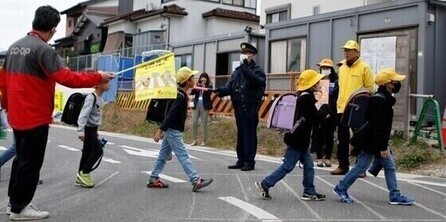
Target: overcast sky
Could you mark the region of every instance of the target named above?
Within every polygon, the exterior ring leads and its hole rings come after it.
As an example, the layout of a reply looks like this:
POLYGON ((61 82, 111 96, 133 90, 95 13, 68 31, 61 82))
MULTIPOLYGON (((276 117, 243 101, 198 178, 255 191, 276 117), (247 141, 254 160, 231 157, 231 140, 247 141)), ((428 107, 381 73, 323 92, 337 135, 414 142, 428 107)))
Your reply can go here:
MULTIPOLYGON (((31 30, 34 13, 39 6, 46 5, 50 5, 61 11, 65 10, 85 0, 1 0, 2 5, 0 8, 0 49, 1 51, 5 50, 14 42, 24 36, 31 30)), ((65 20, 66 16, 62 15, 57 31, 53 39, 58 39, 65 36, 65 20)))

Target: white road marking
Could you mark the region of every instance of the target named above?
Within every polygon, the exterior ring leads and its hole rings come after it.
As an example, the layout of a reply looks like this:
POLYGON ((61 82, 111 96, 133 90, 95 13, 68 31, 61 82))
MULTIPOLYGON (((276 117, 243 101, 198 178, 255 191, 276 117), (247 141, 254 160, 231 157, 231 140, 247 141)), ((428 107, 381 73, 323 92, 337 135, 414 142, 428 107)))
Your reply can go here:
POLYGON ((101 159, 106 162, 113 163, 121 163, 121 162, 110 158, 104 157, 101 159))
POLYGON ((410 183, 414 183, 428 185, 443 187, 446 187, 446 183, 435 182, 425 181, 413 179, 401 179, 397 176, 399 181, 405 181, 410 183))
MULTIPOLYGON (((388 219, 362 202, 358 200, 350 195, 351 199, 352 199, 357 203, 361 205, 375 215, 381 219, 379 220, 386 220, 388 219)), ((323 180, 320 176, 316 176, 314 177, 325 183, 331 187, 335 187, 335 185, 329 182, 324 179, 323 180)), ((343 203, 343 204, 348 205, 348 204, 343 203)))
MULTIPOLYGON (((415 203, 414 205, 419 207, 431 213, 439 216, 445 219, 446 219, 446 215, 443 214, 439 212, 433 210, 421 204, 416 202, 416 200, 415 199, 415 203)), ((388 192, 389 191, 385 188, 371 182, 366 180, 362 180, 365 182, 375 187, 384 191, 388 192)))
MULTIPOLYGON (((425 189, 430 191, 441 195, 446 197, 446 193, 444 193, 440 191, 433 189, 429 187, 424 186, 419 184, 416 183, 418 182, 414 182, 410 180, 407 180, 409 181, 405 181, 415 186, 417 186, 425 189)), ((423 182, 422 180, 421 182, 423 182)))
MULTIPOLYGON (((163 174, 159 174, 158 176, 163 179, 170 181, 174 183, 186 183, 187 181, 177 178, 169 176, 163 174)), ((141 172, 149 175, 153 172, 151 171, 141 171, 141 172)))
POLYGON ((324 219, 307 203, 306 202, 306 201, 301 200, 300 196, 298 195, 296 191, 292 188, 283 180, 281 180, 281 182, 295 197, 299 199, 302 204, 305 205, 305 206, 316 219, 320 220, 324 219))
POLYGON ((81 151, 79 149, 64 145, 58 145, 58 147, 69 150, 70 151, 81 151))
MULTIPOLYGON (((120 145, 123 149, 125 151, 129 154, 131 155, 142 156, 146 157, 157 158, 159 153, 159 150, 153 149, 144 149, 128 146, 124 145, 120 145)), ((198 160, 200 159, 189 154, 189 158, 198 160)), ((171 154, 174 155, 174 153, 171 154)))
POLYGON ((3 146, 0 146, 0 150, 6 150, 7 148, 3 146))
POLYGON ((107 145, 115 145, 115 143, 111 142, 107 142, 107 145))
POLYGON ((97 187, 103 183, 119 173, 119 171, 117 171, 111 175, 98 183, 98 184, 95 185, 95 187, 97 187))
POLYGON ((267 212, 262 209, 255 206, 251 204, 231 196, 226 196, 228 197, 218 197, 218 198, 231 204, 243 210, 262 221, 266 221, 271 222, 275 221, 278 222, 282 221, 274 215, 271 214, 267 212))

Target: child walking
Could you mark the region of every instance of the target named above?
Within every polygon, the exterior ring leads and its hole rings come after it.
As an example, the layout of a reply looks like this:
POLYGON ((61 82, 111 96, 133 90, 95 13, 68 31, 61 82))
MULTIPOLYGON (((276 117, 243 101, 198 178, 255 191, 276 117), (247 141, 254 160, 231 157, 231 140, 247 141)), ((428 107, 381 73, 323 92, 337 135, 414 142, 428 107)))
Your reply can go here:
POLYGON ((272 187, 294 169, 299 160, 303 165, 303 181, 304 191, 301 197, 302 200, 324 200, 326 196, 322 194, 317 193, 314 184, 314 175, 313 160, 309 150, 311 130, 313 125, 313 122, 316 117, 317 110, 315 105, 316 101, 314 96, 314 92, 319 90, 319 82, 325 75, 320 74, 313 70, 309 69, 301 73, 296 83, 296 90, 299 95, 296 110, 297 113, 295 127, 297 126, 294 131, 285 134, 284 141, 287 147, 282 165, 261 181, 255 183, 256 188, 259 190, 263 199, 271 199, 268 189, 272 187))
POLYGON ((398 189, 397 184, 395 163, 388 147, 388 142, 392 128, 393 116, 393 106, 397 100, 391 95, 398 93, 401 87, 401 82, 406 76, 397 74, 393 69, 385 69, 377 74, 375 82, 379 87, 376 93, 382 96, 374 96, 371 98, 367 113, 367 117, 368 123, 361 132, 356 132, 354 136, 351 140, 352 145, 359 147, 361 151, 356 164, 345 176, 333 190, 333 192, 343 203, 353 203, 352 198, 348 195, 347 190, 354 183, 361 173, 366 171, 370 164, 373 158, 380 163, 384 169, 386 182, 389 193, 389 203, 393 205, 412 205, 414 200, 403 195, 398 189))
POLYGON ((154 141, 157 142, 161 139, 163 139, 160 151, 153 170, 146 185, 149 188, 167 188, 170 186, 160 180, 159 175, 163 170, 167 160, 173 151, 190 180, 192 184, 192 191, 195 192, 207 186, 213 182, 213 179, 204 179, 200 177, 190 159, 183 140, 182 132, 184 131, 187 114, 188 97, 186 92, 195 85, 194 76, 198 71, 193 71, 187 67, 182 67, 177 72, 178 93, 176 98, 160 126, 154 137, 154 141))
POLYGON ((103 150, 98 138, 98 128, 102 122, 102 109, 103 103, 102 94, 109 89, 109 83, 103 83, 96 86, 94 92, 86 96, 83 106, 78 119, 78 137, 83 143, 82 154, 75 184, 77 186, 89 188, 95 187, 90 174, 94 165, 103 154, 103 150))

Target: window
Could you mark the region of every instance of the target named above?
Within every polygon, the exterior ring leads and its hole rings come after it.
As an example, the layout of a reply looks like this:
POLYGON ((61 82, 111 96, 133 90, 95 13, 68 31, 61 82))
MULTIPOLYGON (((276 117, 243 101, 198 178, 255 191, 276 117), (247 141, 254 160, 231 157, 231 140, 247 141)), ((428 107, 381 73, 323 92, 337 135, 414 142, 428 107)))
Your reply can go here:
POLYGON ((180 67, 186 66, 190 68, 194 68, 192 66, 192 56, 191 54, 188 54, 184 55, 179 55, 175 56, 175 67, 177 71, 180 67))
POLYGON ((161 0, 161 3, 166 3, 171 1, 175 1, 173 0, 161 0))
POLYGON ((283 21, 288 20, 288 11, 282 11, 278 12, 267 14, 266 23, 271 23, 283 21))
POLYGON ((305 67, 305 62, 306 40, 303 38, 295 38, 297 39, 292 39, 281 41, 272 42, 270 46, 271 46, 270 52, 270 73, 283 73, 293 71, 302 71, 305 67))
POLYGON ((256 8, 256 4, 257 0, 222 0, 222 3, 225 4, 231 5, 240 6, 248 8, 256 8))
POLYGON ((318 4, 317 6, 313 6, 313 15, 317 15, 320 14, 320 7, 318 4))
POLYGON ((68 27, 72 27, 72 20, 70 18, 68 21, 68 27))

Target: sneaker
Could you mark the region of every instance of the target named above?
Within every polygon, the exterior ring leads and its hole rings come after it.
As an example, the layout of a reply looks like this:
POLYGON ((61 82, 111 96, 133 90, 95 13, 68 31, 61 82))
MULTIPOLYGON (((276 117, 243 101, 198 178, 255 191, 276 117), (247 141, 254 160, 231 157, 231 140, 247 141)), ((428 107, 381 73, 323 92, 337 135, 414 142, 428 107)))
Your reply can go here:
POLYGON ((325 159, 326 160, 323 160, 324 165, 325 163, 325 167, 331 167, 332 165, 331 161, 329 159, 325 159))
POLYGON ((255 182, 255 186, 257 189, 257 190, 261 192, 261 195, 262 199, 267 200, 273 199, 272 198, 269 194, 269 189, 262 186, 261 182, 255 182))
POLYGON ((317 164, 317 167, 324 167, 324 164, 321 159, 317 159, 316 162, 317 162, 316 166, 317 164))
POLYGON ((389 204, 394 205, 410 205, 414 204, 414 200, 405 196, 401 195, 398 196, 389 201, 389 204))
POLYGON ((166 184, 159 179, 159 178, 155 179, 149 179, 146 185, 147 188, 168 188, 169 186, 170 185, 166 184))
POLYGON ((200 178, 193 184, 193 188, 192 191, 195 192, 196 192, 205 187, 209 185, 213 182, 213 179, 204 179, 200 178))
POLYGON ((49 217, 49 213, 46 211, 42 211, 40 210, 32 204, 28 204, 20 213, 17 213, 11 212, 10 216, 10 220, 16 221, 19 220, 34 220, 43 219, 49 217))
POLYGON ((365 178, 366 177, 366 173, 365 172, 361 172, 360 174, 359 172, 358 178, 365 178))
POLYGON ((379 173, 379 171, 374 171, 370 169, 367 171, 375 177, 377 177, 377 176, 379 173))
POLYGON ((201 144, 201 146, 206 146, 206 142, 204 141, 202 141, 201 144))
POLYGON ((10 202, 8 202, 6 210, 6 214, 9 215, 11 214, 11 206, 10 202))
POLYGON ((37 184, 39 185, 43 184, 43 180, 39 179, 37 184))
POLYGON ((94 184, 92 179, 91 178, 90 174, 86 174, 81 171, 77 174, 77 177, 75 185, 83 187, 90 188, 94 187, 94 184))
POLYGON ((197 141, 195 140, 189 145, 194 146, 198 145, 197 144, 197 141))
POLYGON ((316 193, 311 195, 307 193, 304 192, 302 196, 301 197, 302 200, 308 200, 321 201, 325 199, 326 197, 326 195, 317 193, 316 191, 316 193))
POLYGON ((333 190, 332 190, 335 195, 341 200, 341 202, 349 204, 353 203, 353 201, 349 196, 347 193, 348 192, 344 192, 340 190, 339 189, 337 185, 333 190))
POLYGON ((337 167, 339 168, 334 169, 336 170, 330 171, 331 176, 332 175, 343 175, 347 174, 348 170, 344 170, 344 169, 337 167))

